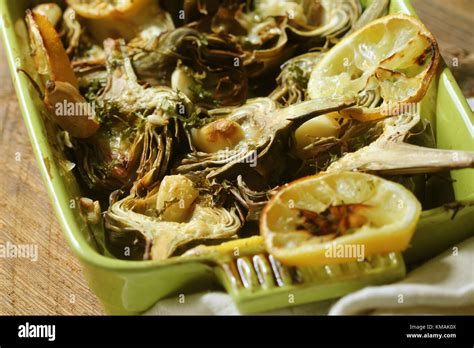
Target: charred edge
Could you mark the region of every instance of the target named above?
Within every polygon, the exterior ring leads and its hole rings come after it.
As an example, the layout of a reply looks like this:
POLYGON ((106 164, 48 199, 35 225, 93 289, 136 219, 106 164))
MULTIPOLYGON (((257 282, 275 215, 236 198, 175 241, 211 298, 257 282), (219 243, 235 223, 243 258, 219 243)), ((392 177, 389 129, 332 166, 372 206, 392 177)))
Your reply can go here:
POLYGON ((430 55, 431 54, 434 58, 435 53, 435 49, 431 44, 429 47, 425 49, 421 55, 415 58, 414 63, 420 66, 422 66, 426 63, 427 59, 430 55))

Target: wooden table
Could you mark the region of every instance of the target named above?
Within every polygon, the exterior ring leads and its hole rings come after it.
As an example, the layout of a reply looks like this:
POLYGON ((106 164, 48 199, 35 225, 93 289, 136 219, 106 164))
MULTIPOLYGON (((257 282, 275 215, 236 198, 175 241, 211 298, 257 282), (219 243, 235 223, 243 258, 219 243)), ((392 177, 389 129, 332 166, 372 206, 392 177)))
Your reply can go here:
POLYGON ((17 258, 0 259, 0 315, 39 315, 102 314, 102 308, 88 288, 82 276, 79 263, 68 247, 55 217, 33 153, 10 78, 2 44, 0 50, 0 198, 0 243, 4 244, 8 241, 13 244, 32 244, 38 246, 38 259, 36 263, 27 259, 17 258))
MULTIPOLYGON (((80 265, 68 247, 54 215, 33 154, 10 79, 2 46, 0 52, 0 218, 0 243, 29 244, 38 245, 39 257, 37 263, 21 258, 0 259, 0 315, 56 315, 87 314, 91 315, 103 313, 101 306, 88 288, 81 273, 80 265)), ((473 18, 474 0, 412 0, 423 20, 439 40, 443 53, 451 57, 454 46, 474 53, 474 23, 473 18)))

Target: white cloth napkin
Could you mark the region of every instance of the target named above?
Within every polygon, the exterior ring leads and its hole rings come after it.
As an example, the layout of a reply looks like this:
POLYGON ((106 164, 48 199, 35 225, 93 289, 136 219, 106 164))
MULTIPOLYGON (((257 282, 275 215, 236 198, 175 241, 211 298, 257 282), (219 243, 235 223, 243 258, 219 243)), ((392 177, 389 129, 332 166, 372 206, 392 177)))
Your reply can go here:
MULTIPOLYGON (((405 279, 391 285, 368 287, 348 295, 338 300, 325 301, 267 312, 262 314, 285 315, 319 315, 394 314, 433 314, 474 315, 474 236, 424 264, 409 273, 405 279)), ((145 314, 150 315, 236 315, 240 314, 229 295, 222 292, 208 292, 186 296, 184 303, 180 303, 179 298, 171 298, 160 301, 145 314)))
POLYGON ((474 314, 474 236, 454 248, 446 251, 408 274, 406 278, 396 284, 374 287, 369 287, 343 297, 331 308, 329 314, 337 315, 356 314, 474 314))
POLYGON ((468 101, 468 103, 473 111, 474 111, 474 98, 470 98, 466 101, 468 101))

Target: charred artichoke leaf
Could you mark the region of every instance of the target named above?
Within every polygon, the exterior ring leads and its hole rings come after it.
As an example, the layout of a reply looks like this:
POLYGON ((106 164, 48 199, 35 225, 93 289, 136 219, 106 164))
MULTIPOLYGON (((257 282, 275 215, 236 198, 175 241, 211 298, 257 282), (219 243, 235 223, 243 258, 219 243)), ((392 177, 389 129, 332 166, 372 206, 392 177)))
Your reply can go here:
POLYGON ((409 144, 403 142, 408 135, 410 130, 419 123, 420 119, 419 115, 415 114, 406 114, 404 115, 391 117, 384 120, 384 129, 382 135, 375 141, 369 145, 355 152, 346 154, 345 156, 330 165, 326 172, 345 171, 349 171, 354 170, 368 172, 377 172, 381 174, 392 175, 400 175, 438 172, 453 169, 470 168, 474 167, 474 152, 434 149, 409 144))

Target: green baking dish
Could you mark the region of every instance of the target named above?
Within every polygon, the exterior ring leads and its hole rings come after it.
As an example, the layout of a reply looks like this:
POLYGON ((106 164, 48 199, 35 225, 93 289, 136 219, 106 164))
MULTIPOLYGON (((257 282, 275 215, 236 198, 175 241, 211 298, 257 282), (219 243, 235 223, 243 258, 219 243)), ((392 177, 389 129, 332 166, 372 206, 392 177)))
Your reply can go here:
MULTIPOLYGON (((99 246, 100 231, 92 231, 79 214, 78 198, 82 196, 80 188, 73 174, 62 169, 65 158, 55 139, 54 128, 48 121, 42 103, 25 75, 18 73, 18 68, 34 71, 30 57, 26 29, 23 19, 26 9, 41 1, 20 0, 16 1, 0 0, 0 7, 2 34, 14 84, 34 151, 55 211, 69 245, 82 263, 84 275, 93 291, 103 304, 106 314, 137 314, 146 310, 161 298, 214 287, 220 282, 233 297, 242 312, 256 312, 291 305, 290 295, 300 299, 294 304, 299 304, 339 296, 364 286, 363 278, 371 285, 396 280, 405 275, 405 264, 400 254, 391 254, 369 260, 365 271, 356 273, 341 269, 298 269, 300 280, 278 285, 252 283, 252 277, 241 273, 248 269, 249 257, 263 257, 271 261, 263 250, 254 250, 248 255, 241 255, 237 258, 206 258, 197 256, 185 258, 173 258, 163 261, 127 261, 115 259, 99 246), (249 280, 250 286, 242 286, 241 281, 249 280)), ((443 66, 421 106, 422 116, 429 120, 435 133, 437 147, 447 149, 474 150, 474 116, 448 68, 443 66)), ((435 236, 430 234, 440 215, 450 213, 448 209, 440 208, 424 212, 425 221, 418 228, 411 248, 403 255, 408 265, 418 262, 474 234, 474 209, 468 207, 462 211, 448 228, 435 236)), ((453 194, 456 200, 465 201, 474 200, 474 170, 466 169, 451 172, 453 194)), ((390 13, 401 12, 415 14, 409 0, 391 0, 390 13)), ((280 272, 281 276, 295 271, 278 265, 272 272, 280 272)))

